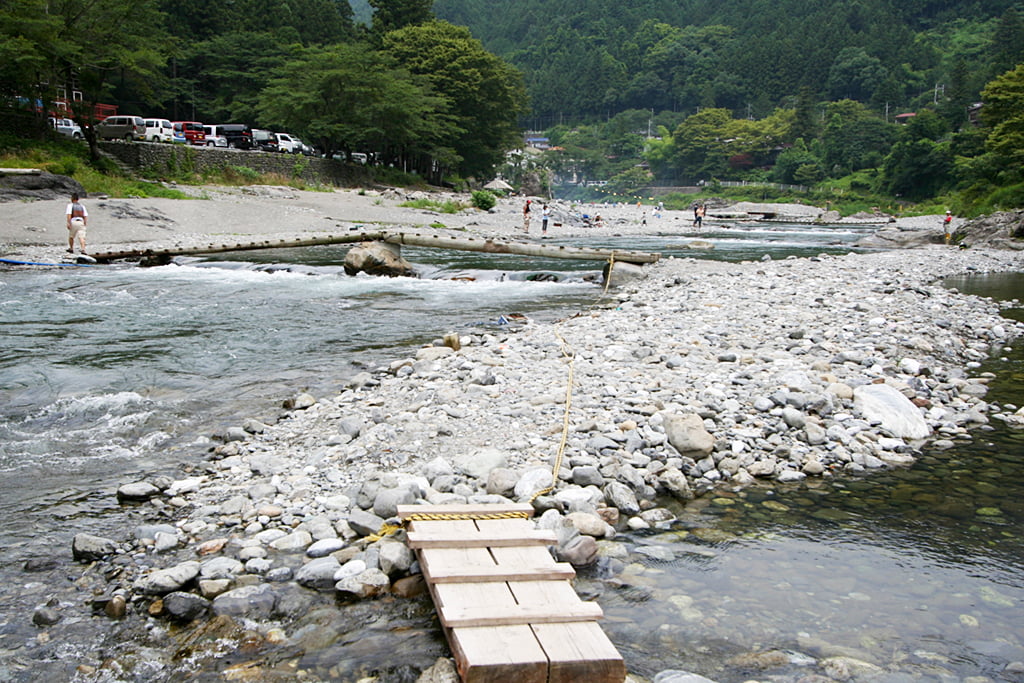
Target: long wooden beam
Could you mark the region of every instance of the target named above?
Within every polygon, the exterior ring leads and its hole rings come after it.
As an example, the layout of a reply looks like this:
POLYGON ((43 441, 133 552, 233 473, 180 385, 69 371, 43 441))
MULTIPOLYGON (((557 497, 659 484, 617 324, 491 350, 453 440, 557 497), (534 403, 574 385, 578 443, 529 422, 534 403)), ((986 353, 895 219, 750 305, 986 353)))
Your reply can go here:
POLYGON ((312 238, 236 242, 161 249, 133 249, 90 254, 99 262, 127 259, 145 259, 151 262, 169 261, 174 256, 297 247, 303 247, 373 241, 385 241, 393 244, 498 254, 511 254, 538 257, 606 261, 613 258, 617 261, 640 264, 655 262, 661 258, 659 253, 540 244, 524 242, 409 232, 376 231, 343 234, 312 238))

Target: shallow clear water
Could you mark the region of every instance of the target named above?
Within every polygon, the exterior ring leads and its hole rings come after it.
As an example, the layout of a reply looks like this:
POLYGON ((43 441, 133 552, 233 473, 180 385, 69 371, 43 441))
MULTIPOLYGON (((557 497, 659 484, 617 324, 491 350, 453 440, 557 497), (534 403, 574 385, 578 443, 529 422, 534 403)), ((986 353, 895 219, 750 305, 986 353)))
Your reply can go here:
MULTIPOLYGON (((407 249, 402 253, 419 265, 423 279, 348 278, 339 271, 344 248, 322 247, 183 260, 180 265, 151 269, 120 267, 0 271, 0 615, 0 681, 8 661, 34 661, 34 673, 13 680, 59 679, 101 639, 135 639, 104 618, 55 626, 54 644, 38 644, 28 615, 47 595, 46 580, 63 581, 82 570, 70 561, 70 537, 78 531, 126 536, 132 513, 118 508, 112 491, 136 472, 171 471, 203 451, 202 438, 243 417, 274 413, 281 400, 304 388, 321 395, 335 391, 357 370, 407 354, 407 349, 457 329, 502 330, 499 317, 512 311, 550 320, 592 302, 600 288, 583 278, 597 270, 593 263, 407 249), (55 573, 27 575, 19 570, 24 559, 50 556, 59 562, 55 573), (532 281, 538 273, 555 274, 561 282, 532 281)), ((814 670, 803 657, 845 652, 890 670, 930 680, 983 674, 997 678, 1008 661, 1024 661, 1020 609, 1024 595, 1021 464, 1024 434, 996 426, 949 451, 928 453, 915 467, 856 478, 719 494, 676 509, 682 521, 670 530, 618 537, 630 554, 625 571, 611 580, 604 565, 582 573, 577 587, 600 602, 608 615, 604 626, 634 672, 648 675, 665 668, 690 669, 724 682, 771 676, 793 680, 814 670), (767 670, 736 656, 766 650, 786 650, 790 659, 767 670), (637 551, 653 545, 669 546, 673 556, 656 560, 637 551)), ((322 679, 353 680, 370 671, 387 671, 390 680, 406 680, 401 667, 421 668, 447 652, 428 599, 339 606, 330 597, 298 592, 305 608, 291 635, 297 645, 195 662, 194 667, 209 672, 259 655, 264 669, 299 667, 322 679)), ((656 250, 681 256, 735 260, 846 252, 860 233, 845 229, 774 225, 752 230, 718 229, 697 235, 587 241, 587 245, 656 250), (690 251, 681 246, 695 237, 715 243, 713 251, 690 251)), ((1015 403, 1024 392, 1024 356, 1017 350, 987 367, 999 376, 988 399, 1015 403)), ((949 283, 963 291, 1004 298, 1024 298, 1019 279, 974 276, 949 283)))

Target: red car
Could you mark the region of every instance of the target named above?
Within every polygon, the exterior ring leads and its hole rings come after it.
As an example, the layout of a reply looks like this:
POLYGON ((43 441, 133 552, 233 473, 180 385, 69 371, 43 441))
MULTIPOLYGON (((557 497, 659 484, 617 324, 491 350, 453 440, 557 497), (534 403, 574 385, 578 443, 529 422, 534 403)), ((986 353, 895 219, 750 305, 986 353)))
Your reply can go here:
POLYGON ((205 145, 205 133, 204 126, 201 122, 185 121, 173 122, 173 127, 176 132, 184 135, 188 143, 194 145, 205 145))

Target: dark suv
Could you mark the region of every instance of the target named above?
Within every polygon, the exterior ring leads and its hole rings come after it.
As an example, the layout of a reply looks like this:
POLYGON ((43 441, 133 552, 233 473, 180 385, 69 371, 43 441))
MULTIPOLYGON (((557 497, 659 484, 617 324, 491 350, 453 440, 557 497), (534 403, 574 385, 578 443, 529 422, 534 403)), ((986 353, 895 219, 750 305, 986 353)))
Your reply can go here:
POLYGON ((279 152, 279 147, 277 137, 275 133, 271 131, 259 129, 252 129, 252 138, 254 147, 260 151, 271 152, 279 152))
POLYGON ((227 141, 227 148, 248 150, 254 147, 253 137, 251 129, 246 124, 217 124, 210 127, 214 130, 214 134, 224 137, 227 141))

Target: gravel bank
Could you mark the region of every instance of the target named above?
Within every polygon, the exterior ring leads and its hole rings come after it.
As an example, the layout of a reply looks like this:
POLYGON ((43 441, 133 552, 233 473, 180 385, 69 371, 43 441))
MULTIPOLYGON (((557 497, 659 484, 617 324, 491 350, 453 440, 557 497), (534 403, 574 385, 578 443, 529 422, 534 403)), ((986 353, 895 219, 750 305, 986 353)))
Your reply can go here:
POLYGON ((203 466, 174 480, 162 476, 121 486, 121 499, 143 501, 164 524, 135 530, 130 540, 76 537, 76 555, 101 564, 81 585, 128 614, 151 613, 170 621, 216 616, 250 620, 267 643, 310 646, 287 626, 297 617, 293 589, 332 593, 352 599, 416 592, 415 565, 401 538, 369 538, 400 503, 494 502, 525 499, 548 483, 559 442, 570 356, 574 375, 570 428, 556 491, 537 500, 538 525, 558 531, 557 557, 583 566, 601 556, 622 568, 633 550, 613 540, 619 531, 669 525, 674 515, 658 501, 703 495, 719 486, 740 487, 757 479, 784 482, 910 464, 923 443, 950 444, 992 419, 1008 419, 1016 407, 986 403, 986 378, 971 371, 1024 333, 1024 325, 999 317, 999 304, 944 289, 938 278, 955 273, 1021 270, 1022 255, 1004 252, 926 248, 899 252, 736 264, 671 259, 651 267, 647 278, 612 292, 589 310, 555 325, 529 323, 501 335, 460 334, 459 350, 440 343, 356 377, 340 396, 297 396, 289 413, 274 424, 248 418, 226 432, 203 466), (103 580, 105 566, 119 567, 114 582, 103 580))

